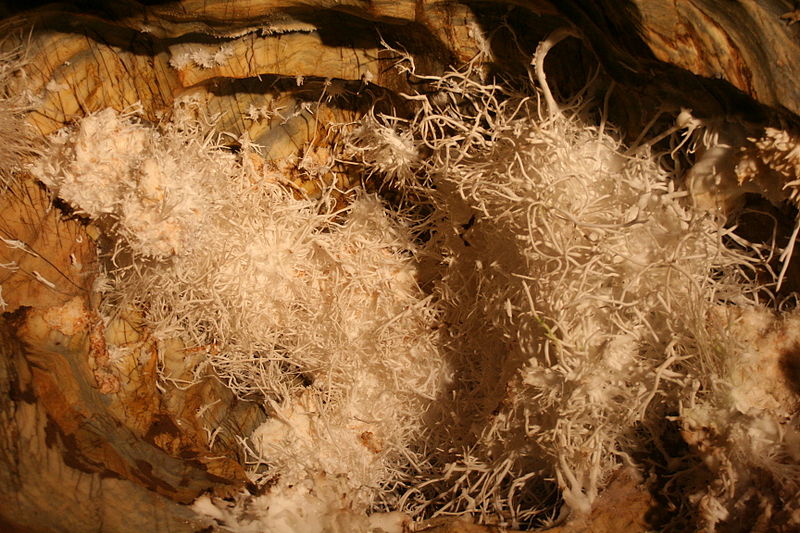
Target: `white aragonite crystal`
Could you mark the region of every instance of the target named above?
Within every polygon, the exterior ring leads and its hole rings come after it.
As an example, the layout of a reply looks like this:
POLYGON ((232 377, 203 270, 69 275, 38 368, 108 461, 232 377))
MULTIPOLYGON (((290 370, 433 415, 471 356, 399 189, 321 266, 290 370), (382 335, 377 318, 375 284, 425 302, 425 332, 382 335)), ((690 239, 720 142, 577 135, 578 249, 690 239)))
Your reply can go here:
MULTIPOLYGON (((143 310, 145 322, 159 339, 181 338, 187 348, 208 350, 207 363, 239 396, 262 400, 273 417, 248 440, 252 457, 269 466, 268 477, 282 479, 283 499, 310 483, 307 495, 285 502, 285 515, 311 513, 324 523, 339 516, 337 508, 322 509, 342 502, 321 498, 327 483, 348 491, 349 520, 368 522, 367 511, 384 499, 382 487, 404 479, 404 470, 420 452, 412 446, 425 435, 421 415, 443 391, 451 373, 437 346, 438 308, 417 284, 416 246, 403 218, 391 213, 375 195, 358 194, 347 208, 332 212, 325 196, 320 202, 297 197, 272 170, 241 162, 233 154, 215 148, 212 138, 196 135, 202 128, 180 122, 156 128, 109 109, 91 116, 55 136, 55 149, 34 166, 34 172, 77 210, 107 222, 129 262, 107 272, 111 285, 106 294, 106 313, 133 305, 143 310), (310 497, 315 505, 305 509, 310 497)), ((316 531, 311 521, 303 528, 293 517, 294 531, 316 531)))
MULTIPOLYGON (((179 337, 188 347, 207 351, 206 361, 238 396, 261 400, 271 419, 242 440, 255 482, 272 481, 263 496, 242 495, 233 503, 202 497, 194 507, 221 526, 236 531, 365 531, 404 527, 408 517, 467 514, 507 526, 530 525, 554 509, 555 486, 563 502, 562 515, 587 516, 611 473, 648 442, 641 433, 678 419, 686 442, 697 449, 719 483, 687 495, 711 527, 736 515, 736 502, 725 490, 758 480, 737 474, 736 467, 773 469, 780 484, 796 470, 799 436, 780 408, 792 394, 762 389, 749 374, 775 362, 762 351, 741 352, 742 332, 728 334, 717 322, 719 309, 735 304, 757 308, 753 290, 737 272, 751 259, 724 246, 725 231, 720 218, 682 202, 685 196, 646 149, 625 149, 609 128, 589 125, 577 111, 542 111, 538 95, 507 94, 467 73, 451 72, 433 81, 438 93, 411 96, 418 113, 407 119, 369 114, 354 131, 346 159, 361 160, 367 172, 384 176, 406 202, 410 197, 426 205, 389 210, 377 196, 358 192, 349 206, 333 213, 328 195, 317 201, 293 194, 276 171, 215 148, 213 139, 185 121, 156 128, 109 111, 56 136, 57 148, 33 167, 42 180, 89 217, 108 220, 130 262, 109 271, 108 302, 139 306, 159 338, 179 337), (131 140, 91 155, 85 148, 105 128, 131 140), (402 514, 367 516, 387 509, 402 514)), ((332 160, 345 155, 309 151, 303 168, 333 170, 332 160)))
POLYGON ((180 43, 171 46, 169 50, 171 55, 169 62, 170 66, 177 70, 181 70, 194 65, 202 69, 209 69, 220 66, 225 65, 228 61, 235 53, 235 45, 231 43, 225 43, 218 45, 211 44, 207 45, 195 43, 180 43))
MULTIPOLYGON (((685 141, 692 140, 692 151, 696 153, 696 160, 684 177, 695 206, 727 216, 734 214, 744 203, 745 194, 750 193, 758 194, 778 207, 788 200, 798 205, 798 186, 800 182, 800 138, 794 133, 781 129, 768 127, 757 130, 755 126, 725 119, 701 120, 692 119, 690 114, 684 111, 691 120, 684 120, 689 129, 685 136, 685 141)), ((791 259, 800 228, 800 220, 797 220, 787 245, 781 252, 780 259, 782 267, 776 281, 776 291, 780 290, 791 259)))
POLYGON ((134 251, 144 256, 163 258, 184 253, 191 244, 202 238, 203 217, 212 210, 208 197, 201 194, 201 182, 215 173, 222 180, 221 168, 233 162, 229 154, 190 153, 184 150, 185 140, 164 138, 152 128, 110 108, 84 118, 76 129, 62 129, 52 137, 52 153, 34 163, 32 173, 76 209, 94 219, 107 215, 118 222, 120 232, 134 251))
POLYGON ((33 128, 25 121, 25 116, 32 108, 36 99, 24 85, 26 78, 24 70, 29 61, 24 46, 8 47, 6 38, 0 38, 0 193, 5 192, 6 187, 15 183, 15 173, 21 169, 26 160, 40 154, 40 147, 33 128))
POLYGON ((355 151, 357 159, 365 163, 366 168, 379 173, 385 178, 402 186, 408 188, 413 186, 417 175, 416 171, 420 164, 419 157, 419 151, 412 133, 407 127, 402 120, 383 117, 383 122, 378 121, 374 114, 370 113, 363 118, 359 126, 353 134, 353 143, 351 148, 355 151))
POLYGON ((574 110, 571 115, 551 105, 547 114, 537 96, 506 95, 498 86, 480 84, 469 71, 430 79, 440 92, 432 97, 413 97, 419 111, 398 130, 397 122, 388 118, 372 136, 359 129, 354 141, 364 143, 360 153, 368 167, 385 173, 399 190, 411 189, 430 203, 428 253, 440 259, 440 269, 430 275, 435 297, 441 301, 449 356, 455 373, 452 395, 441 400, 430 419, 428 447, 436 451, 431 463, 447 465, 443 471, 431 471, 423 489, 401 500, 410 514, 435 504, 450 513, 468 513, 516 527, 545 510, 536 504, 551 488, 541 479, 556 478, 563 500, 562 515, 588 513, 605 480, 627 454, 635 428, 664 426, 667 414, 677 412, 686 383, 701 375, 718 339, 707 331, 709 314, 718 298, 751 302, 751 290, 737 273, 750 259, 724 247, 725 230, 719 218, 682 202, 671 178, 645 149, 626 149, 605 129, 586 124, 574 110), (386 131, 402 131, 407 145, 425 147, 427 155, 410 178, 375 162, 380 135, 386 131))
POLYGON ((225 530, 241 533, 407 533, 410 529, 410 518, 398 512, 377 513, 367 516, 362 512, 353 508, 350 498, 350 489, 337 478, 312 473, 305 479, 298 482, 287 483, 280 479, 266 494, 241 500, 232 505, 213 501, 207 496, 200 496, 191 507, 199 514, 212 519, 225 530))
POLYGON ((800 420, 796 417, 800 403, 800 337, 798 333, 800 314, 793 310, 779 317, 772 311, 757 307, 743 308, 721 307, 715 311, 714 322, 726 331, 725 348, 704 376, 703 392, 698 394, 700 383, 696 383, 694 393, 684 401, 681 411, 682 435, 701 458, 708 471, 706 480, 691 487, 691 498, 697 502, 703 526, 710 531, 734 514, 742 515, 742 501, 752 500, 744 518, 748 520, 768 520, 774 516, 782 527, 792 530, 800 524, 798 482, 800 478, 800 420))

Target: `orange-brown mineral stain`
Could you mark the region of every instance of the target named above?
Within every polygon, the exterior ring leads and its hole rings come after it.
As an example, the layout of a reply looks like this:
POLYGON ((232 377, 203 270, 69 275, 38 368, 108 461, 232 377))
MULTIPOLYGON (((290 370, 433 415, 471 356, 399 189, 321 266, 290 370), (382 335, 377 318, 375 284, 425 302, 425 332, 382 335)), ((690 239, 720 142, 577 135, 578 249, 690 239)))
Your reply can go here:
POLYGON ((376 454, 381 452, 383 448, 380 442, 376 437, 373 432, 369 431, 364 431, 359 435, 359 439, 362 444, 371 452, 376 454))

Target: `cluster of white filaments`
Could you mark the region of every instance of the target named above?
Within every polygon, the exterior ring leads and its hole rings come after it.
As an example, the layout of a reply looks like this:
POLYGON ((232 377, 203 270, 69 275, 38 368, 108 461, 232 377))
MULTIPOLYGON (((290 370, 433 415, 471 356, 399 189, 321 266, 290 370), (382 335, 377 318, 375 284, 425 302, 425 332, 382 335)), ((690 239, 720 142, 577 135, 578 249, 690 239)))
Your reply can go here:
POLYGON ((440 348, 454 369, 451 393, 438 403, 430 427, 430 449, 449 450, 431 462, 448 468, 423 473, 425 489, 407 493, 403 502, 412 513, 432 506, 440 512, 477 513, 488 519, 502 515, 515 525, 547 510, 545 479, 555 477, 569 512, 587 513, 604 481, 625 455, 634 426, 661 418, 703 361, 713 342, 705 333, 708 314, 716 301, 734 297, 746 304, 748 290, 738 283, 737 271, 748 260, 722 246, 725 231, 712 215, 686 207, 670 178, 643 149, 631 155, 603 128, 586 125, 576 113, 543 108, 540 97, 507 97, 499 87, 478 84, 462 73, 452 73, 433 81, 443 98, 420 100, 419 114, 397 129, 395 140, 362 151, 371 154, 409 145, 408 138, 432 153, 415 167, 418 199, 425 184, 434 215, 429 220, 434 235, 425 248, 442 266, 431 275, 448 333, 440 348))
MULTIPOLYGON (((467 70, 427 79, 430 96, 407 96, 416 111, 409 119, 368 112, 335 157, 361 166, 418 208, 388 205, 377 196, 361 192, 343 209, 326 190, 318 200, 299 196, 276 170, 252 164, 252 147, 244 141, 241 155, 226 152, 187 119, 155 128, 108 109, 56 134, 52 152, 33 166, 35 176, 118 238, 118 249, 107 265, 109 308, 141 308, 149 328, 162 340, 179 338, 187 348, 205 353, 203 360, 240 397, 262 401, 271 419, 242 441, 255 467, 252 480, 279 480, 264 494, 232 506, 203 497, 196 510, 237 531, 324 531, 334 519, 353 530, 400 531, 408 517, 469 514, 481 520, 517 527, 552 517, 560 495, 562 514, 587 515, 609 476, 641 445, 641 434, 692 405, 685 421, 701 425, 724 400, 730 413, 732 391, 713 386, 713 379, 732 379, 729 362, 742 348, 712 324, 741 322, 741 310, 757 306, 756 293, 739 272, 752 260, 722 245, 728 234, 716 216, 692 207, 645 146, 626 150, 607 125, 592 125, 579 107, 560 111, 538 72, 544 90, 514 95, 467 70)), ((748 415, 771 429, 773 411, 748 415)), ((794 440, 772 436, 788 457, 794 440)))

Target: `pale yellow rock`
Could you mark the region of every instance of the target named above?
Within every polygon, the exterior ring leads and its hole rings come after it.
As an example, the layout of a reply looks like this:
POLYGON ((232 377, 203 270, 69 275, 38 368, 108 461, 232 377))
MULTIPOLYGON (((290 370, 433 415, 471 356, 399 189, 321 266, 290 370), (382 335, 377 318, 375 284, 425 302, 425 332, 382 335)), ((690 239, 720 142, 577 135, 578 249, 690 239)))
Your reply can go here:
POLYGON ((215 78, 247 78, 265 74, 280 75, 290 77, 308 77, 335 78, 351 80, 377 79, 380 75, 379 49, 375 46, 363 48, 327 46, 319 32, 307 33, 292 33, 268 35, 249 34, 234 40, 218 44, 180 43, 170 47, 171 64, 177 68, 180 81, 185 88, 215 78), (201 65, 192 56, 209 58, 208 63, 201 65))

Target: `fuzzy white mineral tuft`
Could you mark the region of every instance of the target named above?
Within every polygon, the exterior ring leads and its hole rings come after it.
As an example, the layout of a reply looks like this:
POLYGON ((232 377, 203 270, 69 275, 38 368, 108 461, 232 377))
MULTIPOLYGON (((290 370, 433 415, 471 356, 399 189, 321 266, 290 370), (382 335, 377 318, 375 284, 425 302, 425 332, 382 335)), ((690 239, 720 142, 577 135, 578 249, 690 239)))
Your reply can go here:
MULTIPOLYGON (((541 93, 506 94, 501 87, 477 83, 474 73, 452 72, 437 80, 438 95, 415 98, 417 113, 409 119, 368 114, 354 131, 347 153, 330 156, 362 161, 367 175, 382 176, 399 194, 400 208, 388 208, 379 197, 361 191, 340 211, 326 190, 318 201, 295 195, 277 170, 251 163, 251 147, 243 141, 241 157, 221 150, 187 118, 155 128, 113 111, 103 111, 54 136, 54 149, 34 166, 34 173, 68 202, 97 221, 119 242, 105 295, 109 305, 142 308, 148 325, 160 339, 176 338, 206 355, 205 361, 239 397, 259 399, 271 417, 251 435, 242 436, 253 480, 267 488, 262 496, 241 495, 234 504, 202 497, 194 509, 233 531, 402 531, 408 517, 376 511, 400 511, 416 518, 433 514, 468 514, 508 526, 529 525, 552 511, 554 486, 558 487, 563 515, 587 515, 612 474, 634 452, 659 436, 641 434, 679 419, 687 443, 714 452, 712 472, 731 487, 732 465, 764 469, 783 490, 797 471, 798 433, 790 406, 795 390, 766 387, 751 377, 757 372, 781 372, 777 356, 746 338, 772 338, 759 311, 741 314, 734 330, 719 325, 717 316, 733 317, 732 305, 757 310, 756 291, 739 273, 753 259, 725 247, 727 232, 719 218, 693 206, 645 145, 628 150, 607 126, 590 125, 577 112, 543 111, 541 93)), ((688 495, 711 526, 734 513, 734 500, 717 489, 688 495)))
POLYGON ((272 417, 251 436, 248 448, 254 460, 269 467, 266 477, 280 479, 280 496, 273 490, 262 515, 280 531, 314 531, 313 523, 340 520, 336 505, 346 505, 354 520, 368 521, 366 514, 386 483, 392 483, 416 452, 409 450, 424 434, 420 415, 442 393, 451 373, 437 346, 438 308, 417 284, 416 244, 402 219, 386 209, 377 197, 361 193, 346 209, 331 211, 332 201, 297 198, 279 174, 261 165, 257 171, 247 152, 242 160, 214 146, 213 139, 195 135, 199 128, 183 123, 167 124, 158 129, 109 109, 83 119, 75 128, 62 130, 53 138, 54 150, 35 164, 33 172, 75 208, 96 220, 118 239, 114 257, 129 256, 128 263, 110 267, 106 273, 111 285, 104 291, 109 305, 142 308, 146 322, 160 340, 178 337, 189 347, 208 350, 206 363, 241 397, 260 398, 272 417), (339 501, 341 491, 348 493, 347 503, 339 501))

